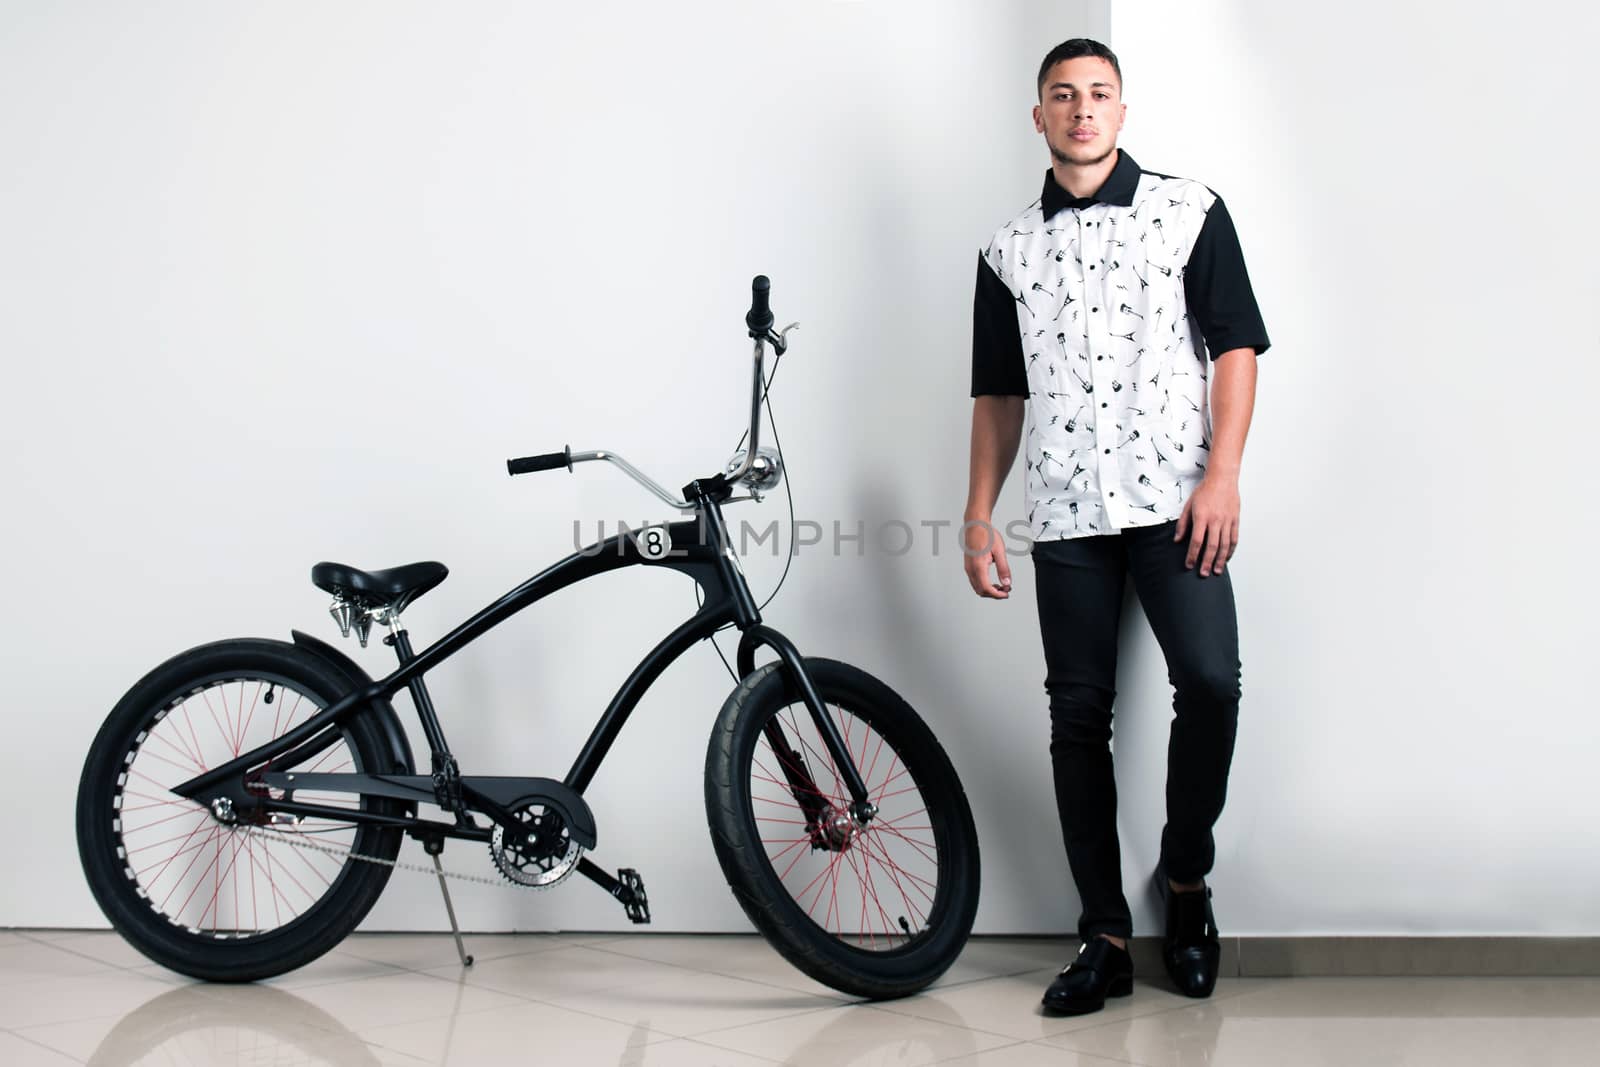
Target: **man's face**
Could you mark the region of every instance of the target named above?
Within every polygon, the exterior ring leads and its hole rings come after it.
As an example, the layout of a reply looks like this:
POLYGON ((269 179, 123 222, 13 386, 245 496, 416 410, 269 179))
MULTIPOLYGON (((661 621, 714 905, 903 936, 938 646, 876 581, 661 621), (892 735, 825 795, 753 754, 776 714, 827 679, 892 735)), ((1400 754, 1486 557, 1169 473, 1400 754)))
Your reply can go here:
POLYGON ((1043 133, 1054 161, 1077 165, 1093 165, 1107 158, 1115 148, 1117 135, 1124 123, 1126 108, 1120 98, 1120 81, 1108 61, 1098 57, 1078 57, 1055 64, 1046 76, 1040 103, 1033 110, 1036 131, 1043 133))

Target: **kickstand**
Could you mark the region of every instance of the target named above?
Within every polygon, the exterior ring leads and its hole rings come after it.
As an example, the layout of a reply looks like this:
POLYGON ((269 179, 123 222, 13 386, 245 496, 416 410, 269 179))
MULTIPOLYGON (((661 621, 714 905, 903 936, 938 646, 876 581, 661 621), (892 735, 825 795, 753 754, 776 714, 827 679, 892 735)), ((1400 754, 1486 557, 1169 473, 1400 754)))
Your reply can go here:
POLYGON ((441 841, 438 849, 425 846, 432 858, 445 904, 457 950, 463 967, 473 966, 474 958, 466 953, 439 856, 439 851, 443 851, 441 841))

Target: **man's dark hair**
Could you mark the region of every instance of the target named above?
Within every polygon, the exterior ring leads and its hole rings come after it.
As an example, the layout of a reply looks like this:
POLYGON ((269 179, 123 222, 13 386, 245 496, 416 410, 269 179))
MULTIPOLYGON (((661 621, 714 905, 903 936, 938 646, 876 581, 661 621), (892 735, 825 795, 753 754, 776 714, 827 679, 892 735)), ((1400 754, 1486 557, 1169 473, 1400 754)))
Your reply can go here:
POLYGON ((1106 45, 1096 40, 1085 38, 1074 38, 1066 41, 1053 48, 1045 57, 1039 70, 1037 90, 1041 101, 1043 88, 1049 72, 1053 66, 1062 61, 1087 56, 1097 57, 1106 60, 1115 71, 1120 89, 1122 77, 1117 57, 1106 45))

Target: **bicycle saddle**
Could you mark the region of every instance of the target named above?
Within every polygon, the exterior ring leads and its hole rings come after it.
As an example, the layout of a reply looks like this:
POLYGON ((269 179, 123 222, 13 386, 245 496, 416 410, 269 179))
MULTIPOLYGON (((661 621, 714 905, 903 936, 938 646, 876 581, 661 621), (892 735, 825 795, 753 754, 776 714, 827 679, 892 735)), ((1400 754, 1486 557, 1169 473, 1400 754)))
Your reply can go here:
POLYGON ((340 563, 320 562, 311 569, 313 585, 332 594, 375 604, 394 604, 397 610, 442 582, 449 572, 445 564, 433 561, 425 561, 385 570, 365 571, 340 563))

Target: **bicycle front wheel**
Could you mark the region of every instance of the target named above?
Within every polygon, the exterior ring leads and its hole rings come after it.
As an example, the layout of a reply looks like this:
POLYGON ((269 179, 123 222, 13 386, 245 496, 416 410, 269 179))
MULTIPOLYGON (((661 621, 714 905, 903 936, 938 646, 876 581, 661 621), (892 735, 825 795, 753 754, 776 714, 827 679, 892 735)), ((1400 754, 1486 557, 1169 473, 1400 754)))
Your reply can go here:
POLYGON ((851 798, 804 701, 776 662, 753 671, 729 697, 720 714, 708 748, 705 793, 713 844, 732 891, 746 914, 777 951, 802 972, 844 993, 875 999, 903 997, 928 986, 956 960, 971 930, 979 895, 979 854, 971 808, 952 765, 930 730, 895 691, 868 673, 838 661, 808 657, 805 664, 879 813, 862 827, 849 816, 851 798))
MULTIPOLYGON (((392 861, 400 848, 401 831, 334 817, 267 816, 256 822, 223 824, 204 806, 171 792, 171 787, 289 731, 343 695, 349 683, 319 658, 285 642, 234 639, 194 648, 159 666, 134 686, 110 713, 87 755, 78 791, 77 832, 80 856, 89 887, 114 929, 147 957, 177 972, 210 981, 248 981, 271 977, 309 962, 332 948, 368 913, 392 872, 389 866, 358 861, 350 853, 392 861)), ((330 745, 298 769, 308 771, 386 773, 403 769, 391 765, 379 726, 364 712, 347 718, 330 745)), ((402 814, 400 801, 298 791, 293 799, 310 804, 402 814)))

